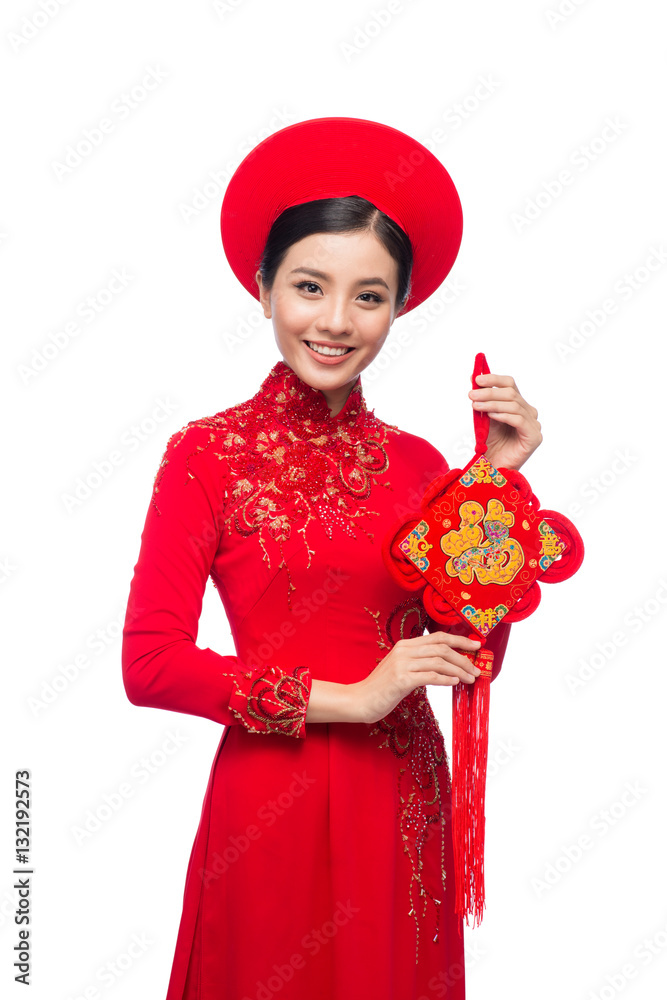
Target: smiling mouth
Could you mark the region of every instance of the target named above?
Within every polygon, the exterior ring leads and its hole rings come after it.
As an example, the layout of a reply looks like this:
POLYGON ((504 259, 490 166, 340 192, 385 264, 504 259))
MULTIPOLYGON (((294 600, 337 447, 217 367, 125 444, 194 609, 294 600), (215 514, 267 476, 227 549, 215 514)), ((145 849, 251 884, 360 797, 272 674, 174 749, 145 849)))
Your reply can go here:
POLYGON ((355 348, 345 347, 330 347, 323 345, 319 345, 309 341, 305 341, 305 342, 309 348, 317 353, 320 353, 327 356, 343 356, 343 355, 351 352, 355 348))

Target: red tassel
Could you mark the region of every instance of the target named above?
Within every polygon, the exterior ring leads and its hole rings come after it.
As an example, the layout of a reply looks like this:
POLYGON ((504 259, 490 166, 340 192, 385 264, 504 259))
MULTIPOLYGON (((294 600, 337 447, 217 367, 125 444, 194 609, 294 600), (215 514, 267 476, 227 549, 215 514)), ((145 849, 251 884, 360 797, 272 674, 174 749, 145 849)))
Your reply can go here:
POLYGON ((494 653, 481 647, 471 659, 482 671, 473 684, 461 681, 453 688, 453 754, 452 799, 456 897, 455 912, 466 919, 473 916, 473 927, 481 922, 485 902, 484 887, 485 792, 488 750, 489 697, 494 653))

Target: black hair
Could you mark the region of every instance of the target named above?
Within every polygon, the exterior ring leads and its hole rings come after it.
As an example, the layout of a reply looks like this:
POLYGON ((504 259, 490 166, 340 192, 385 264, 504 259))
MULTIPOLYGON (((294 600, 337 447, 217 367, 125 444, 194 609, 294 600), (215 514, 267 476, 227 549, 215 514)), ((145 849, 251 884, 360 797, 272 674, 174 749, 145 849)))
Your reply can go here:
POLYGON ((258 265, 264 286, 271 290, 277 271, 291 245, 308 236, 317 233, 343 233, 357 231, 367 231, 373 233, 398 265, 398 285, 396 307, 398 312, 409 295, 413 258, 413 250, 408 236, 392 219, 367 200, 357 195, 320 199, 289 207, 282 212, 274 222, 269 232, 261 260, 258 265))

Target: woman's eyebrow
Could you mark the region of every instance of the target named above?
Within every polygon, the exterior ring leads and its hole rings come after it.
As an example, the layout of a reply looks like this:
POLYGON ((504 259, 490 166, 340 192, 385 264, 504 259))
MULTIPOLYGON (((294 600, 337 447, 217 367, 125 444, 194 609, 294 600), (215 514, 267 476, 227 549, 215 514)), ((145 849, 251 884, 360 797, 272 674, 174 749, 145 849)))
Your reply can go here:
MULTIPOLYGON (((289 274, 303 273, 326 281, 330 280, 330 276, 323 272, 313 269, 302 267, 291 270, 289 274)), ((379 284, 390 290, 385 280, 380 277, 372 277, 370 278, 361 279, 355 284, 358 286, 372 284, 379 284)))

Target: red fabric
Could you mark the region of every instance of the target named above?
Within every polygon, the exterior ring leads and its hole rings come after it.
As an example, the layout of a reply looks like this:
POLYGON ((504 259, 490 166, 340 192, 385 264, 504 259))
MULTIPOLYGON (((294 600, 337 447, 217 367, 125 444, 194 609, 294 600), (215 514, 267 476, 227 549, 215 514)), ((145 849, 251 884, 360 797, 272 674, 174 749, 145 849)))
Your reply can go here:
MULTIPOLYGON (((274 994, 290 1000, 417 1000, 425 995, 464 999, 463 927, 454 910, 449 762, 424 686, 417 689, 376 725, 304 722, 313 678, 351 684, 367 675, 398 639, 440 628, 425 612, 419 596, 408 595, 386 570, 381 553, 382 534, 404 510, 417 510, 425 486, 448 466, 440 453, 426 441, 379 421, 366 407, 359 379, 340 414, 332 418, 322 393, 301 382, 283 362, 277 362, 252 400, 189 424, 170 438, 157 474, 130 589, 122 651, 123 681, 133 704, 204 716, 225 727, 214 759, 187 870, 183 908, 166 1000, 256 1000, 274 994), (195 645, 203 596, 209 575, 217 589, 232 632, 234 656, 195 645)), ((500 668, 510 626, 500 623, 486 644, 495 651, 494 677, 500 668)))

